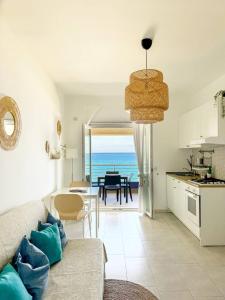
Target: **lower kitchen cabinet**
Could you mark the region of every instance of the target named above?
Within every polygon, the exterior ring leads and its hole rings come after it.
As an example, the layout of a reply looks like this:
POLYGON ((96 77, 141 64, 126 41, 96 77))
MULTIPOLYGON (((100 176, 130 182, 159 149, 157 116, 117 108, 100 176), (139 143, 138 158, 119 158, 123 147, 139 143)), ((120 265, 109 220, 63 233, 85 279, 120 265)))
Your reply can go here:
POLYGON ((168 207, 170 211, 174 213, 174 215, 178 218, 183 222, 185 222, 185 213, 186 209, 185 196, 185 190, 187 185, 183 182, 171 176, 167 176, 167 197, 168 207))
POLYGON ((174 178, 171 176, 167 176, 167 202, 169 210, 173 212, 174 210, 174 203, 175 191, 176 187, 175 178, 174 178))
POLYGON ((187 201, 186 191, 189 187, 189 185, 183 181, 179 180, 172 176, 167 175, 167 197, 168 207, 171 212, 197 237, 199 238, 200 237, 200 233, 199 226, 198 226, 191 221, 188 217, 188 205, 187 201))
POLYGON ((212 246, 225 245, 225 219, 224 215, 225 209, 225 186, 194 186, 182 180, 173 176, 167 175, 167 194, 168 208, 200 241, 200 245, 205 246, 212 246))

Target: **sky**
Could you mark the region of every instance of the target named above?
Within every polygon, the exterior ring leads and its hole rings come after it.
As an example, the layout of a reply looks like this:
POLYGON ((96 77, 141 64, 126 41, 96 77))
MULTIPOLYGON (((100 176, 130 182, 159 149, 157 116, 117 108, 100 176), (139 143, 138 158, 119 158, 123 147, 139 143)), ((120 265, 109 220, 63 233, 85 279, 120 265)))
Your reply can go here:
POLYGON ((114 152, 112 153, 119 152, 126 152, 124 153, 131 152, 135 152, 133 136, 92 136, 92 152, 95 153, 99 153, 114 152))

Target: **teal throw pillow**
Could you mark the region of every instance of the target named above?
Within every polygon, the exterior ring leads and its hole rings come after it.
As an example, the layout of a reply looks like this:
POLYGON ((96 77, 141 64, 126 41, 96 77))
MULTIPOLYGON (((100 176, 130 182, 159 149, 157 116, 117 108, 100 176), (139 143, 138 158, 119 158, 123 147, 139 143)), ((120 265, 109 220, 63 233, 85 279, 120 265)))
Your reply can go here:
POLYGON ((22 281, 17 273, 13 267, 9 264, 7 264, 3 269, 1 273, 0 274, 0 299, 3 300, 32 300, 32 296, 28 293, 22 281))
POLYGON ((62 258, 62 252, 61 241, 58 226, 56 223, 52 225, 41 231, 32 231, 31 234, 31 239, 30 237, 31 243, 32 243, 42 251, 48 257, 50 264, 51 265, 61 260, 62 258))
POLYGON ((65 231, 64 230, 63 224, 62 224, 61 220, 57 219, 50 213, 48 213, 47 219, 46 223, 41 223, 41 221, 38 221, 38 231, 45 229, 53 224, 57 223, 59 230, 61 241, 62 250, 64 250, 65 247, 68 241, 66 235, 65 231))

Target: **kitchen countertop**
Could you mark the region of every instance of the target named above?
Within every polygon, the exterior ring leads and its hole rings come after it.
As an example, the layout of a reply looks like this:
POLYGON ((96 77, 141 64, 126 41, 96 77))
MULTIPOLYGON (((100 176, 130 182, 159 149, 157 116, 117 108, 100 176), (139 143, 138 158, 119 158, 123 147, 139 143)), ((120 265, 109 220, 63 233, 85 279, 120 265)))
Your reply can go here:
POLYGON ((194 179, 201 178, 198 176, 182 176, 174 174, 177 172, 166 172, 166 175, 170 176, 177 179, 178 180, 182 181, 195 187, 202 188, 225 188, 225 184, 201 184, 189 181, 194 179))

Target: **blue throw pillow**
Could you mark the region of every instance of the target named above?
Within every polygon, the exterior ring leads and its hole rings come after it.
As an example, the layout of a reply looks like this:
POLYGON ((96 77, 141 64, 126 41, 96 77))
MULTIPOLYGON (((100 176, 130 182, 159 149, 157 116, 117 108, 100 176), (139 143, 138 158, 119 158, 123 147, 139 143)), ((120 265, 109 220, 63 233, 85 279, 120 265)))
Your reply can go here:
POLYGON ((13 260, 15 267, 27 290, 33 297, 34 300, 38 300, 42 299, 42 296, 47 285, 48 281, 49 261, 46 255, 39 249, 34 245, 30 243, 28 239, 24 237, 15 255, 13 260))
POLYGON ((42 251, 45 253, 49 260, 50 264, 51 265, 61 260, 62 258, 62 250, 60 237, 59 232, 58 226, 56 223, 52 225, 41 231, 32 231, 31 234, 31 242, 42 251))
POLYGON ((62 249, 64 249, 68 241, 66 235, 66 234, 64 230, 63 224, 62 224, 61 220, 57 219, 49 213, 48 214, 46 223, 41 223, 41 221, 38 222, 38 230, 40 231, 56 223, 57 223, 59 230, 61 242, 62 249))
POLYGON ((28 293, 15 269, 9 264, 7 264, 3 269, 1 273, 0 274, 0 299, 3 300, 32 300, 32 296, 28 293))

